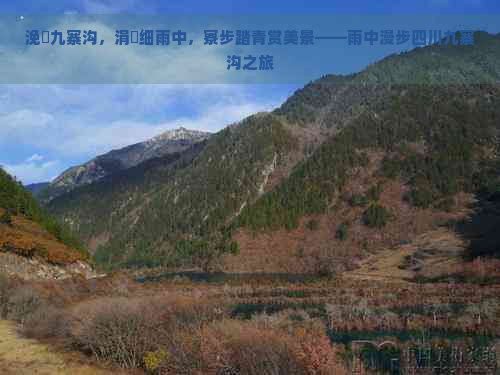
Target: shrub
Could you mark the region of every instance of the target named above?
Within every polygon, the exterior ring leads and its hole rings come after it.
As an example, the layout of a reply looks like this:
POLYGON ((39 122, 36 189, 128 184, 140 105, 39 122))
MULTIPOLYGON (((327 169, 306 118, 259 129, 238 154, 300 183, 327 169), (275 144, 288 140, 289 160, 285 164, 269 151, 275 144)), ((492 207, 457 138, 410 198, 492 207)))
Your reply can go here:
POLYGON ((0 216, 0 223, 8 225, 12 225, 12 215, 10 210, 8 209, 7 209, 3 211, 3 212, 0 216))
POLYGON ((307 222, 306 226, 308 230, 313 231, 317 230, 319 228, 319 224, 317 220, 313 219, 312 219, 307 222))
POLYGON ((24 323, 26 319, 45 303, 37 290, 30 286, 21 286, 12 291, 8 301, 8 310, 7 317, 20 323, 24 323))
POLYGON ((161 349, 159 349, 153 352, 147 352, 144 358, 144 363, 146 370, 150 373, 155 373, 160 367, 168 358, 168 354, 165 350, 161 349))
POLYGON ((11 288, 10 283, 8 278, 5 274, 1 273, 0 274, 0 318, 3 318, 2 319, 7 317, 8 309, 8 304, 10 296, 10 292, 11 288))
POLYGON ((187 330, 175 330, 170 334, 168 343, 163 346, 166 348, 165 355, 162 359, 162 350, 155 352, 154 359, 155 365, 159 362, 157 373, 163 375, 170 375, 177 374, 181 375, 200 374, 206 374, 202 370, 203 366, 202 355, 202 344, 200 330, 196 329, 193 330, 189 329, 187 330))
POLYGON ((448 197, 443 199, 436 204, 436 208, 447 212, 452 212, 455 206, 455 201, 452 197, 448 197))
POLYGON ((351 198, 349 204, 354 207, 360 206, 364 206, 368 204, 368 200, 366 196, 358 194, 354 194, 351 198))
POLYGON ((240 246, 238 242, 234 241, 233 241, 228 244, 226 249, 225 249, 228 254, 234 255, 238 255, 240 252, 240 246))
POLYGON ((383 190, 382 186, 379 184, 373 186, 368 190, 367 194, 367 198, 372 201, 378 201, 383 190))
POLYGON ((414 188, 409 192, 405 198, 409 202, 414 206, 422 208, 426 208, 430 207, 433 203, 435 198, 433 193, 429 189, 423 188, 414 188))
POLYGON ((232 373, 246 375, 324 375, 336 373, 334 352, 321 324, 295 327, 285 322, 262 321, 242 322, 229 320, 212 324, 203 331, 203 373, 232 373))
POLYGON ((381 175, 387 178, 396 178, 401 172, 402 167, 401 164, 402 164, 400 160, 393 158, 387 157, 387 156, 383 159, 381 169, 381 175))
POLYGON ((76 345, 91 353, 99 360, 112 361, 123 367, 140 367, 147 352, 156 350, 158 335, 158 323, 153 320, 151 315, 135 301, 128 301, 124 299, 117 298, 98 301, 97 303, 91 304, 78 311, 76 316, 78 323, 72 330, 73 339, 76 345))
POLYGON ((32 313, 26 317, 23 327, 23 333, 27 336, 32 338, 41 339, 49 338, 51 337, 68 338, 70 330, 70 322, 67 314, 63 310, 50 305, 41 305, 32 313))
POLYGON ((167 354, 164 360, 169 359, 169 366, 175 366, 179 371, 173 373, 184 373, 183 367, 189 366, 193 361, 193 353, 200 351, 196 339, 196 333, 205 322, 213 319, 219 314, 211 301, 197 299, 161 296, 145 298, 104 298, 77 307, 73 314, 73 323, 71 331, 72 338, 75 345, 92 354, 98 359, 114 362, 123 367, 128 367, 132 368, 152 365, 157 360, 152 360, 152 353, 159 354, 158 350, 165 350, 167 354), (148 358, 148 363, 143 362, 148 358))
POLYGON ((374 204, 370 205, 370 207, 364 212, 363 216, 363 220, 364 224, 370 227, 375 228, 381 228, 385 226, 389 220, 391 215, 389 211, 384 207, 379 204, 374 204))
POLYGON ((343 223, 339 225, 336 232, 336 238, 342 241, 346 240, 348 236, 348 228, 346 224, 344 223, 343 223))
POLYGON ((204 333, 203 354, 204 372, 209 373, 215 369, 214 373, 235 373, 249 375, 277 375, 306 374, 305 367, 295 353, 296 344, 292 338, 270 329, 260 329, 249 324, 232 321, 226 321, 222 324, 217 324, 211 327, 204 333))
POLYGON ((326 335, 323 324, 314 322, 304 327, 301 327, 295 330, 294 337, 298 347, 295 352, 301 360, 302 364, 305 368, 305 373, 309 375, 319 375, 342 374, 346 373, 337 359, 330 340, 326 335))

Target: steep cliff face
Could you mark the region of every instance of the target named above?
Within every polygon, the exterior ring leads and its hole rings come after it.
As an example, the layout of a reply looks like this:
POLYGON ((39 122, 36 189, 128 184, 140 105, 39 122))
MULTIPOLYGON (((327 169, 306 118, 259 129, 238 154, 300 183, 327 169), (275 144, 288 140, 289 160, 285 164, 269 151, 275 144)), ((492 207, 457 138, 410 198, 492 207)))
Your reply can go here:
POLYGON ((100 180, 108 175, 134 167, 148 160, 183 151, 195 144, 208 138, 210 134, 205 132, 190 130, 180 127, 180 128, 168 131, 146 141, 125 147, 121 149, 111 151, 103 155, 98 156, 84 164, 70 168, 59 176, 44 189, 44 191, 38 192, 42 202, 47 202, 62 194, 69 192, 80 186, 86 185, 100 180))

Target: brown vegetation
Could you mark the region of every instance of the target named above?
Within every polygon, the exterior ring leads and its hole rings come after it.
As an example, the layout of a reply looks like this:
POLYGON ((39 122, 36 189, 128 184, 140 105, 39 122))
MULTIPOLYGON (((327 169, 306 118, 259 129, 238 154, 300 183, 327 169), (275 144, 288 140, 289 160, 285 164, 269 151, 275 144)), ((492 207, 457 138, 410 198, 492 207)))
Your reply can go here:
MULTIPOLYGON (((65 245, 45 230, 38 224, 19 215, 12 217, 12 225, 0 224, 0 251, 7 252, 11 252, 26 257, 38 257, 53 264, 62 265, 70 264, 80 260, 86 260, 80 252, 65 245)), ((0 209, 0 215, 6 210, 0 209)))
POLYGON ((394 332, 417 332, 414 340, 418 340, 422 332, 437 331, 446 339, 447 335, 468 337, 472 335, 499 336, 499 285, 432 283, 413 283, 401 279, 397 282, 379 279, 348 278, 333 280, 321 279, 308 283, 265 281, 256 276, 254 281, 207 284, 193 283, 186 279, 154 283, 138 284, 121 274, 96 280, 73 279, 62 282, 51 281, 32 283, 4 279, 0 284, 0 301, 6 317, 20 322, 23 334, 45 341, 58 343, 59 347, 77 349, 96 361, 113 363, 122 367, 141 369, 153 374, 242 374, 296 375, 347 373, 350 364, 344 344, 334 337, 373 333, 380 336, 380 340, 391 339, 403 346, 410 343, 392 336, 394 332))
POLYGON ((356 169, 344 188, 326 213, 308 216, 301 219, 297 228, 292 230, 282 229, 254 233, 251 229, 240 229, 233 239, 239 243, 240 251, 238 255, 227 255, 224 259, 224 269, 229 272, 251 272, 336 273, 355 268, 359 261, 374 253, 408 242, 420 235, 448 221, 463 218, 470 213, 468 206, 472 201, 472 196, 460 193, 454 198, 455 205, 453 211, 447 212, 412 207, 404 198, 409 190, 407 186, 398 180, 389 180, 379 176, 380 163, 383 156, 380 152, 372 152, 369 156, 369 162, 367 166, 356 169), (371 202, 375 202, 391 214, 383 228, 371 227, 364 222, 364 215, 371 202), (338 229, 345 226, 346 238, 339 238, 338 229), (365 197, 366 201, 362 204, 354 203, 355 197, 365 197), (317 224, 313 230, 308 226, 312 220, 317 224), (379 190, 375 195, 374 190, 379 190))

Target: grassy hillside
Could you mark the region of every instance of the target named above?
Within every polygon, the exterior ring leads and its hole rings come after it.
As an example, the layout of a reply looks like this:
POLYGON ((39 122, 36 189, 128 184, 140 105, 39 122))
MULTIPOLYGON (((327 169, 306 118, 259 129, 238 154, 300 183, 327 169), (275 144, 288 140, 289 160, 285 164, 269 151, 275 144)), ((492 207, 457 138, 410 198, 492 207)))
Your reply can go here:
POLYGON ((0 251, 6 251, 29 257, 37 255, 52 263, 65 264, 80 260, 88 259, 89 255, 78 240, 66 226, 62 225, 53 217, 40 208, 32 195, 23 186, 0 168, 0 251))

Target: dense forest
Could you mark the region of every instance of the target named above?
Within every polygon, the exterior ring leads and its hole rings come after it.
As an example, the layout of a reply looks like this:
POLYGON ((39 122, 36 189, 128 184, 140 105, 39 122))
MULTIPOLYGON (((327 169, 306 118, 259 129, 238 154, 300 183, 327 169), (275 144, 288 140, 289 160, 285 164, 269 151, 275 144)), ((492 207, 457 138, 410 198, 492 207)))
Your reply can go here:
POLYGON ((325 143, 307 160, 297 167, 290 177, 274 191, 267 194, 254 205, 245 208, 238 220, 238 225, 248 226, 255 230, 296 227, 300 218, 305 215, 324 211, 345 183, 352 168, 366 164, 366 153, 372 150, 382 150, 385 154, 380 174, 388 178, 402 178, 412 189, 406 198, 414 206, 425 208, 430 207, 445 209, 450 204, 449 198, 460 191, 492 194, 498 189, 500 166, 498 158, 498 137, 500 129, 499 90, 498 86, 482 85, 413 85, 387 87, 387 93, 354 120, 353 124, 325 143))

